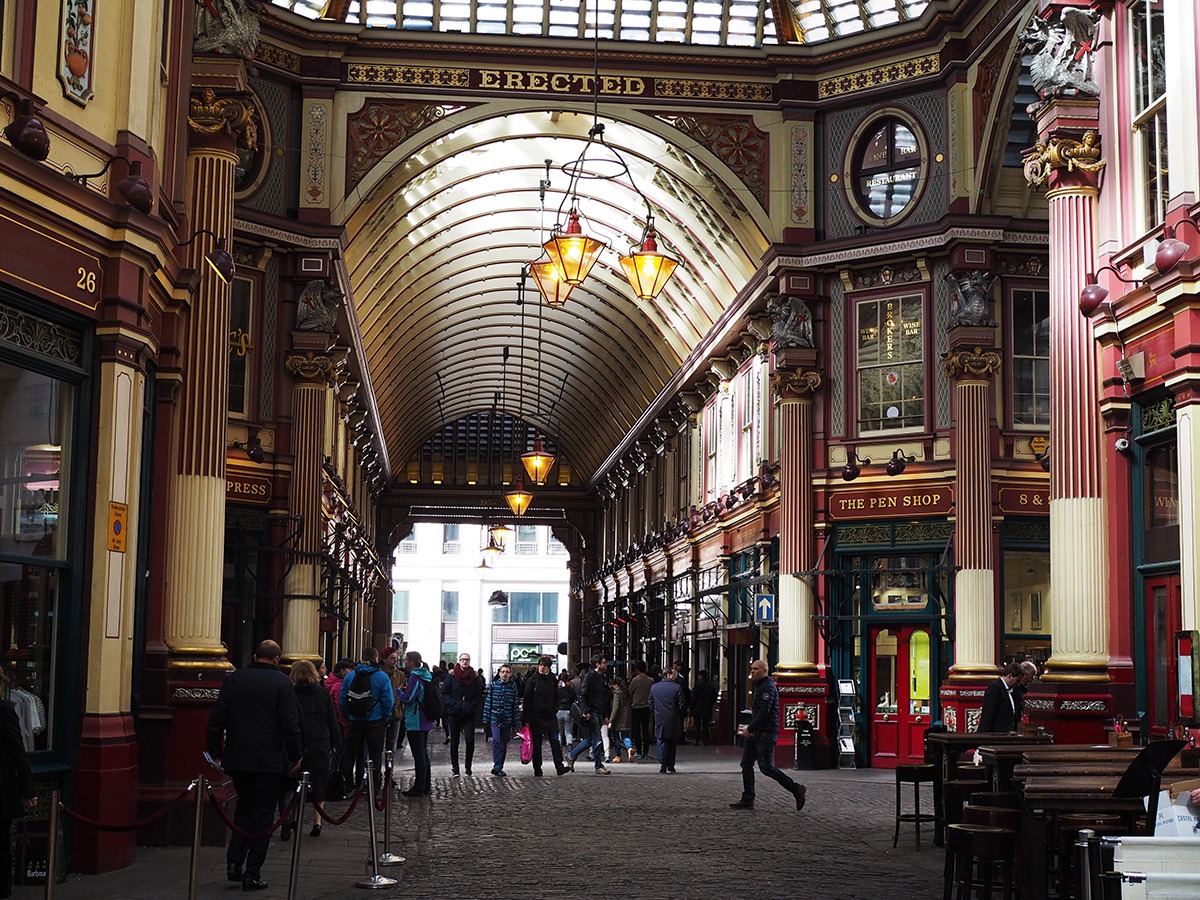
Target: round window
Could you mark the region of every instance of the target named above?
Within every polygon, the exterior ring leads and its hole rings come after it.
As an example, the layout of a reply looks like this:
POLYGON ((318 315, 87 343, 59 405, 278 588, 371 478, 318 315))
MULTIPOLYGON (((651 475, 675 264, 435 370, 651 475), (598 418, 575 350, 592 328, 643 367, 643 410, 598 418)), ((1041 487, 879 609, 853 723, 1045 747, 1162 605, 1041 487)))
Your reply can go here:
POLYGON ((871 122, 864 130, 854 148, 852 162, 853 191, 861 211, 871 218, 889 223, 910 208, 920 186, 925 161, 921 142, 911 125, 897 116, 891 115, 871 122))

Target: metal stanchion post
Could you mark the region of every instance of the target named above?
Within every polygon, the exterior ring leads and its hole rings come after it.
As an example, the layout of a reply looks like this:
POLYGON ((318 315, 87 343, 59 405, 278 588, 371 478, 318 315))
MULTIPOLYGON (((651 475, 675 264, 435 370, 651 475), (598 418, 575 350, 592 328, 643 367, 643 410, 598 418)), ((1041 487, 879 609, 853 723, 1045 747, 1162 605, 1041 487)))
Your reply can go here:
POLYGON ((389 749, 385 753, 384 804, 384 828, 383 851, 378 858, 378 864, 384 866, 402 864, 406 861, 404 857, 390 852, 391 812, 391 788, 394 753, 389 749))
POLYGON ((374 779, 373 760, 368 759, 366 769, 366 775, 368 795, 368 804, 370 851, 369 857, 372 867, 372 875, 356 882, 356 887, 368 889, 377 889, 396 885, 398 881, 380 875, 378 856, 376 852, 376 844, 377 836, 376 832, 374 779))
POLYGON ((193 835, 189 870, 188 893, 188 900, 197 900, 198 891, 200 853, 202 834, 204 803, 206 798, 207 782, 204 774, 199 774, 193 783, 195 792, 193 835))
POLYGON ((310 774, 306 771, 301 774, 298 790, 296 813, 296 822, 288 894, 288 900, 295 900, 297 887, 301 845, 305 815, 307 808, 307 800, 310 774))
MULTIPOLYGON (((56 788, 51 793, 48 826, 49 830, 47 848, 46 875, 44 890, 44 897, 48 900, 52 900, 55 894, 57 873, 59 815, 60 791, 56 788)), ((7 833, 2 838, 8 840, 7 833)))

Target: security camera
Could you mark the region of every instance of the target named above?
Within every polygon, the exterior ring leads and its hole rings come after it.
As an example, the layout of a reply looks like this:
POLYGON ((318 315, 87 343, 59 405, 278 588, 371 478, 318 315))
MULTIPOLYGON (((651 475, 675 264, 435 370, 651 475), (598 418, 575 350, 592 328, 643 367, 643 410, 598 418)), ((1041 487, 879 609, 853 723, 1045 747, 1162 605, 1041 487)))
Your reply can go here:
POLYGON ((1115 442, 1115 448, 1118 452, 1125 453, 1129 452, 1131 445, 1130 441, 1126 438, 1118 438, 1115 442))

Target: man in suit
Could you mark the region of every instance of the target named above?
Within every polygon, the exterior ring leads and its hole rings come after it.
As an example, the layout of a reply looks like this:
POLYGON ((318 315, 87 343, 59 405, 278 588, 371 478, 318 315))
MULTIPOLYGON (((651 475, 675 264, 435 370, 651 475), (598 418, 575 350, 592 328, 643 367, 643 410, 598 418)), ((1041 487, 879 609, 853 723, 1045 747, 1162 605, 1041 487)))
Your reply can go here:
POLYGON ((1021 680, 1023 673, 1019 665, 1011 663, 1004 667, 998 679, 989 685, 985 692, 978 730, 979 733, 1009 733, 1015 729, 1016 717, 1016 699, 1013 694, 1013 689, 1021 680))
POLYGON ((681 736, 684 707, 684 698, 681 685, 677 681, 679 671, 673 668, 666 671, 663 679, 652 686, 649 693, 648 706, 652 717, 661 773, 675 774, 676 746, 681 736))
POLYGON ((1022 673, 1020 681, 1013 690, 1013 694, 1015 709, 1015 723, 1023 721, 1025 698, 1029 686, 1039 675, 1036 663, 1030 660, 1025 660, 1018 664, 1022 673))
POLYGON ((256 648, 253 661, 247 667, 226 676, 208 722, 207 741, 209 754, 229 773, 238 796, 234 823, 251 838, 234 831, 227 850, 227 876, 230 881, 240 881, 244 891, 264 890, 269 886, 260 878, 270 839, 266 832, 270 825, 284 777, 298 771, 303 756, 298 705, 292 682, 278 668, 282 648, 273 641, 265 640, 256 648))

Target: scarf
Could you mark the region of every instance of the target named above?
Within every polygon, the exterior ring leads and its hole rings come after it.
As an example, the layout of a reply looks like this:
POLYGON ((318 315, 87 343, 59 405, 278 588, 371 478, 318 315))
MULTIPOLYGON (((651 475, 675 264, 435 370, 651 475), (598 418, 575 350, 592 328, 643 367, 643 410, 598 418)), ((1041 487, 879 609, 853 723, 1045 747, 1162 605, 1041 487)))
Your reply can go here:
POLYGON ((475 681, 477 677, 474 668, 468 668, 464 669, 461 665, 456 663, 453 669, 453 675, 460 683, 465 688, 470 687, 475 681))

